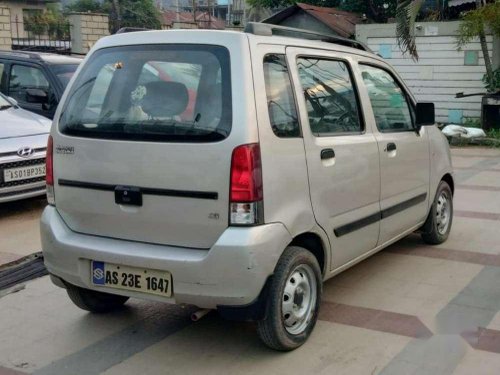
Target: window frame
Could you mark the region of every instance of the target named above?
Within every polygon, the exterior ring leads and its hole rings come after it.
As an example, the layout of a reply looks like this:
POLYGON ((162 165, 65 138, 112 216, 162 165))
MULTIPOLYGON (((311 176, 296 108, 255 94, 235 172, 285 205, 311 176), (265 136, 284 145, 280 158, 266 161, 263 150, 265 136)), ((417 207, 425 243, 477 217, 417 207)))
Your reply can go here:
POLYGON ((290 66, 286 52, 282 53, 272 52, 263 54, 265 55, 262 58, 262 70, 264 86, 266 98, 266 108, 267 116, 269 120, 269 124, 273 133, 277 138, 284 139, 292 139, 303 138, 302 124, 301 119, 300 111, 298 105, 297 99, 292 76, 290 66), (281 136, 277 134, 274 130, 272 126, 271 114, 270 114, 268 105, 267 88, 267 84, 265 70, 265 58, 272 55, 282 56, 287 65, 287 75, 289 80, 291 95, 297 118, 298 135, 294 136, 281 136))
MULTIPOLYGON (((412 97, 398 76, 394 74, 391 70, 387 68, 372 62, 359 61, 358 66, 367 66, 381 70, 389 74, 396 84, 401 90, 406 101, 410 115, 412 129, 407 129, 381 130, 378 125, 378 124, 375 118, 375 123, 377 131, 384 134, 391 133, 416 132, 417 130, 415 119, 415 109, 416 105, 412 97)), ((371 99, 367 88, 363 78, 363 84, 370 102, 372 113, 374 115, 373 107, 371 103, 371 99)), ((359 67, 360 74, 362 72, 361 67, 359 67)))
MULTIPOLYGON (((358 84, 355 76, 353 72, 353 68, 349 60, 339 57, 331 57, 323 55, 306 54, 299 54, 296 56, 295 67, 297 70, 298 84, 301 92, 305 91, 300 80, 300 75, 298 65, 298 60, 302 58, 312 58, 314 59, 345 63, 351 82, 355 96, 360 126, 361 130, 353 132, 324 133, 317 133, 313 132, 311 127, 308 113, 306 113, 308 124, 312 135, 319 138, 344 136, 361 135, 366 134, 366 125, 363 107, 362 106, 358 84)), ((304 100, 305 108, 307 108, 307 104, 304 95, 302 95, 302 100, 304 100)))

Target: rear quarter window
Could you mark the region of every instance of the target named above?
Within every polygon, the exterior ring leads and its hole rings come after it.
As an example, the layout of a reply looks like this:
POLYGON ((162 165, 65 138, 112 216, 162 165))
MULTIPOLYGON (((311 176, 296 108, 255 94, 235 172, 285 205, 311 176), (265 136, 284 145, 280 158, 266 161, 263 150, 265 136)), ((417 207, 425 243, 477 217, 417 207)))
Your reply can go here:
POLYGON ((114 47, 97 51, 78 76, 69 93, 60 118, 60 129, 64 134, 87 137, 111 139, 177 142, 206 142, 222 140, 228 136, 231 130, 232 115, 229 53, 225 47, 202 45, 179 45, 157 45, 114 47))

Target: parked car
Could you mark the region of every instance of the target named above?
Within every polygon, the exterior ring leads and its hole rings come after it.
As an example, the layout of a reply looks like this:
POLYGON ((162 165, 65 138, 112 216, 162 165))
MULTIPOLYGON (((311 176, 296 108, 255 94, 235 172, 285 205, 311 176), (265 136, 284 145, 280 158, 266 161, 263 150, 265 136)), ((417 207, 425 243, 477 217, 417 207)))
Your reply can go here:
POLYGON ((0 92, 15 99, 22 108, 36 113, 48 118, 52 118, 66 86, 82 60, 81 58, 46 53, 19 51, 0 51, 0 92))
POLYGON ((55 284, 66 289, 73 303, 85 310, 101 313, 122 306, 130 296, 217 310, 223 317, 258 321, 258 334, 269 347, 279 350, 291 350, 306 342, 318 318, 323 282, 414 231, 420 231, 425 242, 436 244, 446 241, 452 224, 454 183, 449 149, 446 140, 434 123, 434 104, 417 102, 391 65, 355 41, 264 24, 249 24, 246 33, 199 30, 140 32, 110 36, 97 41, 57 112, 49 140, 47 163, 48 205, 41 220, 42 245, 47 268, 55 284), (149 66, 168 66, 168 80, 151 77, 149 66), (191 98, 196 98, 190 119, 184 116, 191 98), (196 95, 189 95, 187 81, 191 86, 196 95))
POLYGON ((45 165, 46 147, 51 124, 50 120, 39 115, 27 111, 20 108, 15 101, 0 94, 0 203, 41 195, 45 195, 45 165))

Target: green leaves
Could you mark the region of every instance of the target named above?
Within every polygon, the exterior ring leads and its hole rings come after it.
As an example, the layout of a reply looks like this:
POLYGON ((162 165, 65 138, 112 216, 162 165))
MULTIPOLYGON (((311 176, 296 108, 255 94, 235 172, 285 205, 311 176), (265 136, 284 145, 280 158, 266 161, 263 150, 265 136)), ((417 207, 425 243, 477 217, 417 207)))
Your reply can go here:
POLYGON ((396 36, 399 47, 404 54, 409 53, 412 58, 417 61, 419 57, 417 50, 414 32, 415 28, 415 22, 418 14, 425 0, 399 0, 396 11, 396 36))
POLYGON ((500 36, 500 1, 488 4, 478 9, 467 12, 463 17, 458 30, 457 43, 457 47, 460 48, 481 35, 484 31, 486 25, 494 35, 500 36))

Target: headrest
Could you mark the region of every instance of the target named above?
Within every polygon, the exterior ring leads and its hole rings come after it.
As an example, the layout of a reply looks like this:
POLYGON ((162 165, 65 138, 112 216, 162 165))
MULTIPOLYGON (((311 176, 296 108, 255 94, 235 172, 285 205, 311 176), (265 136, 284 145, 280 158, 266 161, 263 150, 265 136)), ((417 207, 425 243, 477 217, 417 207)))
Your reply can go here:
POLYGON ((184 84, 177 82, 156 81, 145 84, 146 93, 142 101, 142 110, 147 114, 153 117, 170 117, 178 115, 182 113, 186 110, 189 100, 188 90, 184 84))

